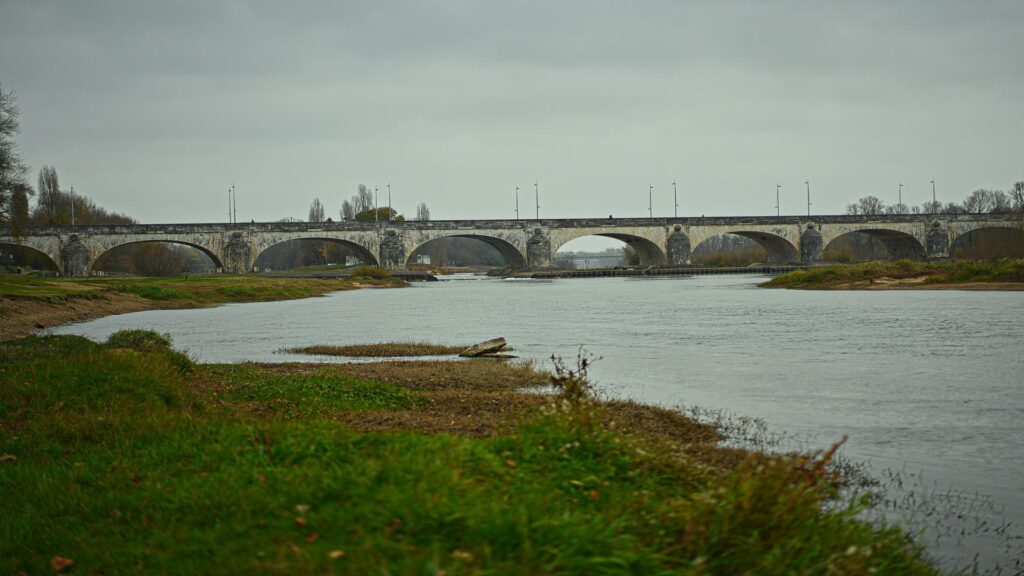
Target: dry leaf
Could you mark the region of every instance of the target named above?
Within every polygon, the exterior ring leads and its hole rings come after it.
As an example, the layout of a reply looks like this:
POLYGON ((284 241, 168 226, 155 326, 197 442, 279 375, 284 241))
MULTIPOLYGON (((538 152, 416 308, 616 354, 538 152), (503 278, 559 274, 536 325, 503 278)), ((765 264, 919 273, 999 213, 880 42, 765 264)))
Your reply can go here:
POLYGON ((58 556, 54 556, 50 562, 51 566, 55 572, 62 572, 68 569, 74 565, 74 561, 70 559, 58 556))
POLYGON ((451 553, 451 557, 454 559, 463 561, 468 563, 472 562, 474 557, 471 552, 460 550, 455 550, 451 553))
POLYGON ((308 505, 303 504, 299 504, 295 506, 296 511, 297 511, 302 514, 306 513, 310 508, 310 506, 308 505))
POLYGON ((509 459, 504 463, 510 468, 517 468, 517 463, 513 460, 509 459))
POLYGON ((346 554, 346 552, 342 550, 333 550, 328 553, 328 557, 331 559, 336 559, 344 557, 346 554))
POLYGON ((1 455, 0 456, 0 462, 13 462, 17 460, 17 458, 15 455, 6 453, 1 455))
POLYGON ((316 533, 311 533, 306 536, 306 541, 309 542, 314 542, 318 540, 320 536, 316 533))
POLYGON ((305 518, 297 517, 294 520, 295 525, 300 527, 305 526, 306 522, 305 518))

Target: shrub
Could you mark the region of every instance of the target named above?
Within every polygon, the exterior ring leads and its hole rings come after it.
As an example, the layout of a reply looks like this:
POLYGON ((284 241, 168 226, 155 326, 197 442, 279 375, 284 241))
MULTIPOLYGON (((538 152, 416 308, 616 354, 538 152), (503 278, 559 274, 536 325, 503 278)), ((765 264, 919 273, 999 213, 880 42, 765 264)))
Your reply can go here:
POLYGON ((193 363, 187 355, 172 349, 172 340, 169 334, 160 334, 153 331, 137 329, 128 329, 115 332, 106 340, 106 345, 111 348, 127 349, 146 354, 155 354, 163 356, 182 373, 192 372, 193 363))
POLYGON ((390 276, 390 272, 386 269, 374 266, 360 266, 352 269, 351 274, 353 276, 361 276, 378 279, 386 278, 390 276))
POLYGON ((148 285, 122 285, 115 288, 120 292, 131 293, 146 299, 160 301, 164 300, 187 299, 189 295, 181 291, 165 287, 148 285))

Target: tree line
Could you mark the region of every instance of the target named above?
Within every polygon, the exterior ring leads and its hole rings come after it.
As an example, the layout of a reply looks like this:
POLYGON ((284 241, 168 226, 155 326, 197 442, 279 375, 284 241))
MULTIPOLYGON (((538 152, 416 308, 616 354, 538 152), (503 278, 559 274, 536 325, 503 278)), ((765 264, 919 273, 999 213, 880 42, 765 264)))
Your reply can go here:
POLYGON ((1024 181, 1017 181, 1006 190, 977 189, 960 202, 948 202, 928 201, 919 205, 909 206, 899 202, 889 205, 874 195, 864 196, 856 202, 847 205, 846 213, 850 215, 937 214, 990 213, 1024 213, 1024 181))

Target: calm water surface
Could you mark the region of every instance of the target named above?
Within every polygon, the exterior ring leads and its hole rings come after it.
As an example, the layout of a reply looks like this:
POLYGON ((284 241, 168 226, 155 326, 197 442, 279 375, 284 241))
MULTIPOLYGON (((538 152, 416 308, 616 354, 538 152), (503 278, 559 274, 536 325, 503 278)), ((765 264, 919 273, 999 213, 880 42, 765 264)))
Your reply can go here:
MULTIPOLYGON (((845 455, 868 462, 876 472, 889 467, 919 473, 940 492, 951 488, 989 497, 1020 530, 1024 516, 1024 294, 1008 292, 927 291, 844 292, 757 289, 758 276, 707 276, 650 279, 609 278, 544 281, 510 281, 464 278, 394 290, 361 290, 296 301, 230 305, 212 309, 141 312, 104 318, 55 330, 100 339, 121 328, 140 327, 171 333, 177 345, 202 362, 309 361, 310 357, 285 354, 280 349, 305 345, 417 340, 459 345, 504 335, 521 356, 543 360, 553 353, 574 358, 578 345, 601 357, 591 374, 610 393, 665 405, 698 405, 762 418, 772 426, 806 438, 811 447, 823 447, 849 434, 845 455)), ((975 554, 1009 560, 1003 543, 983 537, 930 544, 935 554, 962 559, 975 554)))

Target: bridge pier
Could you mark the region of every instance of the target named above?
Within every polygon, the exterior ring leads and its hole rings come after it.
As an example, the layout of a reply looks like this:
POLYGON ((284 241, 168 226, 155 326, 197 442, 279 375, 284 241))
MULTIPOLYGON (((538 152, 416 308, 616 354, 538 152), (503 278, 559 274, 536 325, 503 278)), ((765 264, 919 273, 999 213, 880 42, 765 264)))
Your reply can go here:
POLYGON ((929 258, 941 258, 949 256, 950 241, 948 228, 942 226, 938 220, 932 222, 931 226, 926 235, 926 253, 929 258))
POLYGON ((551 243, 550 236, 539 227, 533 229, 532 234, 527 242, 527 264, 530 269, 550 268, 551 264, 551 243))
POLYGON ((691 249, 690 239, 682 231, 682 226, 677 224, 673 228, 666 241, 666 248, 667 262, 669 266, 678 266, 690 263, 691 249))
POLYGON ((73 234, 69 236, 68 241, 61 246, 60 251, 60 259, 61 271, 64 276, 81 277, 90 275, 92 263, 88 248, 82 243, 77 235, 73 234))
POLYGON ((800 236, 800 262, 807 263, 822 261, 824 247, 822 236, 813 223, 809 223, 804 231, 800 236))
POLYGON ((404 267, 406 262, 406 256, 403 237, 401 230, 388 229, 382 234, 379 249, 379 256, 378 260, 381 266, 390 269, 394 269, 404 267))

